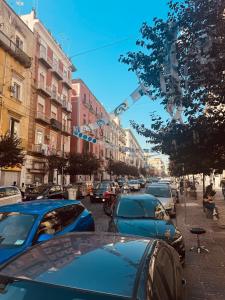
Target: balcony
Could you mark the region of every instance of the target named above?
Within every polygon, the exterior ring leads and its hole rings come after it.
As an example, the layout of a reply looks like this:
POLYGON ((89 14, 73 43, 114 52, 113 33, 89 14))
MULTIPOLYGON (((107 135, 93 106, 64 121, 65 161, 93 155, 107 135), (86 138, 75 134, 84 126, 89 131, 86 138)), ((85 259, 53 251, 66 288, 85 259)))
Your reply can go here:
POLYGON ((46 116, 44 112, 38 112, 37 110, 36 115, 36 120, 46 124, 50 124, 50 119, 46 116))
POLYGON ((62 132, 66 134, 67 135, 71 135, 72 131, 70 126, 66 125, 63 125, 62 128, 62 132))
POLYGON ((39 81, 37 85, 37 90, 39 91, 46 96, 51 96, 51 88, 44 83, 39 81))
POLYGON ((54 130, 61 131, 62 129, 62 124, 57 120, 53 118, 51 118, 50 121, 51 126, 54 130))
POLYGON ((39 154, 46 155, 47 155, 47 145, 45 144, 33 144, 32 147, 32 152, 39 154))
POLYGON ((71 79, 70 79, 65 76, 63 76, 63 78, 62 82, 68 89, 72 89, 72 83, 71 79))
POLYGON ((64 99, 62 102, 62 106, 67 112, 71 113, 72 111, 72 104, 69 102, 67 102, 69 101, 64 99))
POLYGON ((53 61, 50 57, 48 57, 45 51, 40 51, 40 53, 39 60, 49 69, 53 68, 52 67, 53 61))
POLYGON ((32 63, 31 58, 22 50, 9 38, 0 30, 0 47, 2 47, 5 51, 9 53, 17 60, 26 68, 30 68, 32 63))
POLYGON ((58 79, 63 80, 63 71, 59 69, 59 65, 58 62, 54 61, 53 60, 52 68, 52 72, 56 75, 58 79))
POLYGON ((51 93, 51 100, 53 101, 57 104, 63 105, 62 104, 61 96, 58 94, 57 94, 56 90, 52 90, 51 93))

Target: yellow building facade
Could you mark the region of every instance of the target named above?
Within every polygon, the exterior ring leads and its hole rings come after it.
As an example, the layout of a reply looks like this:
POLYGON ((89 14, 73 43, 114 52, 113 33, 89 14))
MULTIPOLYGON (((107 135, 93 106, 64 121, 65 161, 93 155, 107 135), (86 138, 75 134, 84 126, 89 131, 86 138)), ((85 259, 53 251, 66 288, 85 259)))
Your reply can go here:
MULTIPOLYGON (((34 40, 33 33, 14 11, 7 5, 5 1, 0 1, 0 135, 7 133, 16 134, 22 141, 22 147, 25 154, 25 162, 26 160, 26 153, 28 145, 28 140, 29 118, 31 110, 30 106, 32 94, 31 90, 32 84, 32 58, 34 51, 34 40)), ((25 175, 23 170, 23 166, 20 168, 10 168, 3 170, 0 174, 0 185, 5 184, 11 184, 15 181, 20 186, 25 179, 25 175)))

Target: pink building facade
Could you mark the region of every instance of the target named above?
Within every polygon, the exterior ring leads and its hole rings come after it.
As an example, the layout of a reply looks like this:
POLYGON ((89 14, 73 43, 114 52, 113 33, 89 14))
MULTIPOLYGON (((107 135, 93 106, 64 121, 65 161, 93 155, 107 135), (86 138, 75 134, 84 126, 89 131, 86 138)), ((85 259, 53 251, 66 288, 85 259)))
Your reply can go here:
MULTIPOLYGON (((71 99, 72 107, 72 126, 80 126, 96 122, 99 118, 108 118, 109 120, 109 115, 106 111, 103 105, 100 103, 87 86, 81 79, 77 79, 72 81, 72 95, 71 99)), ((95 144, 90 143, 72 136, 71 141, 71 153, 93 153, 96 157, 100 159, 101 163, 101 171, 98 177, 104 178, 104 179, 108 178, 108 174, 105 170, 107 166, 109 158, 110 159, 118 160, 118 150, 113 150, 108 147, 104 144, 99 143, 95 144)), ((97 129, 92 132, 85 132, 88 134, 96 138, 101 141, 109 141, 114 145, 118 144, 117 131, 117 125, 114 121, 112 126, 105 126, 101 129, 97 129)))

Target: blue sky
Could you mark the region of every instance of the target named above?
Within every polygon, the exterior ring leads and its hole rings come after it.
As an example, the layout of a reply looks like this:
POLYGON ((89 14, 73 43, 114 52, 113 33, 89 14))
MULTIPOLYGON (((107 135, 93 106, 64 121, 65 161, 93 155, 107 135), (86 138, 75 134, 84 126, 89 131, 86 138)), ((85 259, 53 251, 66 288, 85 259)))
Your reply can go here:
MULTIPOLYGON (((139 31, 142 23, 146 21, 151 24, 152 20, 155 16, 160 17, 164 17, 167 11, 166 0, 141 0, 137 1, 123 0, 48 0, 23 0, 24 5, 20 7, 16 4, 16 0, 8 0, 8 3, 14 8, 17 13, 29 13, 35 2, 38 3, 37 8, 37 12, 38 16, 45 25, 59 42, 69 57, 73 56, 73 62, 78 70, 74 74, 74 78, 78 77, 83 79, 95 95, 104 105, 108 111, 110 111, 128 97, 133 90, 137 87, 137 79, 135 75, 127 70, 127 66, 118 62, 119 56, 129 51, 134 51, 138 49, 135 44, 136 40, 140 36, 139 31), (95 51, 90 52, 83 55, 76 55, 76 54, 112 43, 120 41, 112 46, 95 51)), ((129 120, 135 120, 138 122, 144 122, 146 126, 150 124, 149 112, 156 110, 166 119, 168 116, 159 103, 153 103, 148 97, 143 97, 126 112, 122 116, 122 123, 124 127, 129 127, 129 120)), ((145 138, 136 135, 141 145, 146 148, 145 138)))

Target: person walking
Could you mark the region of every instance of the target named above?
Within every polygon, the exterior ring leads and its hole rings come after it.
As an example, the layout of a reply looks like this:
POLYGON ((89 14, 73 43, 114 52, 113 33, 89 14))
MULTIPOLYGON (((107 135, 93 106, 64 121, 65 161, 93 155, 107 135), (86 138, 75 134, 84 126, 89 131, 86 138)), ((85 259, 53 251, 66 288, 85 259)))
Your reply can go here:
POLYGON ((225 201, 225 179, 224 177, 221 181, 220 185, 222 189, 222 193, 225 201))
POLYGON ((206 187, 205 194, 209 194, 208 195, 212 192, 213 192, 213 183, 211 183, 206 187))
POLYGON ((25 189, 26 191, 25 185, 23 182, 22 185, 20 189, 22 195, 22 199, 24 199, 25 195, 25 189))

